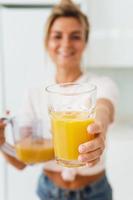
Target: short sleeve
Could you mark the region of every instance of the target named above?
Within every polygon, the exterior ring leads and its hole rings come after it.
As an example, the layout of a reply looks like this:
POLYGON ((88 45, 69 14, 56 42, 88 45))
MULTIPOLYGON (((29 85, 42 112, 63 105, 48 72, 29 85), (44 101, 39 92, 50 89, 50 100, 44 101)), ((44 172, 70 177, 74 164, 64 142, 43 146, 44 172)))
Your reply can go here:
POLYGON ((97 77, 91 80, 93 84, 95 84, 97 87, 97 99, 102 98, 106 98, 110 100, 113 104, 115 106, 116 106, 118 99, 119 94, 118 96, 119 91, 118 93, 118 88, 116 84, 111 78, 107 77, 97 77))
POLYGON ((20 110, 19 108, 18 116, 22 118, 25 123, 30 124, 31 122, 35 117, 35 116, 32 100, 32 91, 28 90, 30 91, 26 92, 21 103, 20 110))

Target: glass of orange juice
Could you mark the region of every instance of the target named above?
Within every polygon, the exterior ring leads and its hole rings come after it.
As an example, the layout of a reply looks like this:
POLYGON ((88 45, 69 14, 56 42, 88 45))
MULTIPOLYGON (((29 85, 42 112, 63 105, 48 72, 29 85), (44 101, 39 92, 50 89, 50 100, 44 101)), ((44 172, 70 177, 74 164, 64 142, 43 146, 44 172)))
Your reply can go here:
POLYGON ((96 94, 96 86, 85 83, 81 84, 75 83, 67 83, 63 84, 57 84, 51 85, 46 88, 48 99, 48 105, 49 113, 51 121, 51 129, 53 137, 53 141, 55 154, 55 158, 58 164, 68 167, 79 167, 85 165, 85 163, 78 161, 78 154, 79 156, 78 149, 79 145, 93 139, 94 137, 93 135, 89 135, 87 128, 90 124, 94 122, 95 116, 96 94))
POLYGON ((8 132, 12 132, 12 141, 9 137, 11 145, 10 146, 7 142, 1 146, 1 150, 2 150, 8 154, 13 156, 20 160, 21 161, 27 164, 34 164, 43 162, 54 158, 54 152, 52 140, 49 138, 44 138, 44 136, 43 136, 45 132, 43 121, 39 120, 33 120, 29 122, 26 121, 21 118, 8 118, 5 123, 7 123, 11 124, 11 128, 6 127, 8 128, 6 136, 11 134, 8 132), (11 147, 14 146, 14 148, 11 147))

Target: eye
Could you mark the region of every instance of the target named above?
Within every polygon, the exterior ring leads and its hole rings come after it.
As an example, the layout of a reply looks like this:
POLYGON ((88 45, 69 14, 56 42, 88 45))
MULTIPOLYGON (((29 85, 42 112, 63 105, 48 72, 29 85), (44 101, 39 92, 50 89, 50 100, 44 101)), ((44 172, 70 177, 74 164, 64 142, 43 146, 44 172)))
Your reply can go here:
POLYGON ((81 36, 79 35, 73 35, 72 34, 71 39, 76 40, 81 40, 81 36))
POLYGON ((62 38, 61 35, 53 35, 52 37, 53 39, 58 40, 62 38))

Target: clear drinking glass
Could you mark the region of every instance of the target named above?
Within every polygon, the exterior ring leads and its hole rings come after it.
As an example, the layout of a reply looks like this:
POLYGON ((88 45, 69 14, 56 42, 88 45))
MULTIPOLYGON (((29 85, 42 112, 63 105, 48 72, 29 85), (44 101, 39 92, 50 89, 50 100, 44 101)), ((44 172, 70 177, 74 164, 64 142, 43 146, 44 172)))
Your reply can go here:
POLYGON ((83 166, 85 163, 78 161, 78 154, 79 156, 78 149, 79 145, 83 143, 93 139, 94 137, 87 132, 87 126, 94 122, 95 116, 96 94, 96 86, 85 83, 81 84, 73 83, 67 83, 65 84, 56 84, 46 87, 47 96, 48 100, 48 105, 49 113, 51 121, 51 129, 53 137, 53 141, 55 154, 55 158, 58 164, 69 167, 74 167, 83 166))
POLYGON ((5 142, 0 148, 2 151, 14 157, 27 164, 33 164, 43 162, 49 160, 54 157, 54 153, 52 141, 50 138, 44 138, 44 133, 45 133, 43 121, 39 120, 33 120, 29 122, 27 122, 20 117, 14 118, 15 117, 11 118, 5 119, 6 127, 6 136, 12 134, 12 142, 10 139, 11 144, 5 142))

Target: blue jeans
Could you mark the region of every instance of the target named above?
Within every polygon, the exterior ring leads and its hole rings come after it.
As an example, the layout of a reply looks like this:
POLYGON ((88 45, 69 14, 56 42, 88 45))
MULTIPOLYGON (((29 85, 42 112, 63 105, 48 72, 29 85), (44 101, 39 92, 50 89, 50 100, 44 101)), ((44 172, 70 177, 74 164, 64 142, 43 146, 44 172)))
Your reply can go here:
POLYGON ((60 188, 55 185, 48 177, 43 174, 42 174, 39 179, 39 185, 38 183, 37 193, 40 198, 40 200, 112 200, 112 190, 106 176, 104 176, 99 180, 93 183, 88 185, 81 189, 77 190, 69 190, 60 188))

